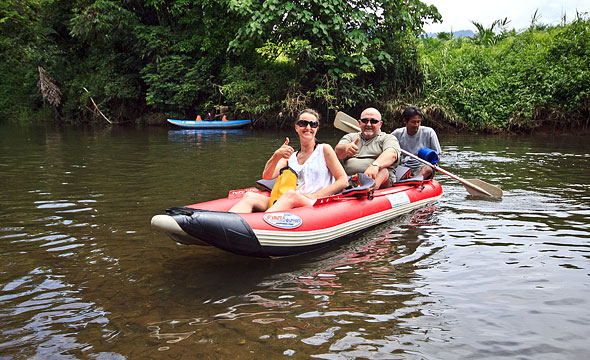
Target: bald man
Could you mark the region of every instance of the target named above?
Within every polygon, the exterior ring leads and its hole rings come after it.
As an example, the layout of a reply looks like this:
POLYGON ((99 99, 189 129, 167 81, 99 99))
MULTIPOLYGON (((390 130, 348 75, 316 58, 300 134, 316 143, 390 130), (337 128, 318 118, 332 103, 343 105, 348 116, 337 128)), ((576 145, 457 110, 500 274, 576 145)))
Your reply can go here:
POLYGON ((380 112, 374 108, 367 108, 361 114, 359 122, 360 132, 347 134, 342 137, 334 149, 338 158, 342 161, 347 174, 352 175, 356 173, 363 173, 375 180, 377 189, 391 186, 395 181, 395 169, 399 163, 400 155, 400 148, 399 143, 396 137, 381 131, 382 119, 380 112))

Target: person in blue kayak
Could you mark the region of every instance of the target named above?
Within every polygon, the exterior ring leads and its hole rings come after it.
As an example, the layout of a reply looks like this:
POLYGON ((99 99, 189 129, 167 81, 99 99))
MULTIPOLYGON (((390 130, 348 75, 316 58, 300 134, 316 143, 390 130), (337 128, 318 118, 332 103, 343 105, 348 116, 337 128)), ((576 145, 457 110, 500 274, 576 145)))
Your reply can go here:
POLYGON ((348 186, 348 178, 333 149, 329 144, 320 143, 315 139, 319 126, 319 115, 314 109, 305 109, 299 113, 294 127, 299 137, 301 149, 296 152, 289 144, 289 138, 275 151, 266 164, 262 175, 263 179, 268 180, 283 176, 281 171, 287 167, 295 171, 297 178, 293 185, 294 189, 287 190, 276 201, 270 200, 268 196, 253 192, 246 192, 241 200, 228 211, 239 213, 248 213, 258 211, 282 211, 297 207, 313 205, 317 199, 337 193, 348 186))
POLYGON ((211 121, 216 120, 215 110, 213 109, 211 109, 208 113, 205 119, 207 121, 211 121))
POLYGON ((359 122, 360 132, 347 134, 342 137, 336 146, 335 151, 338 157, 343 163, 345 169, 348 175, 352 175, 356 173, 363 173, 375 180, 377 189, 391 186, 396 180, 396 168, 399 163, 400 151, 399 143, 395 137, 380 130, 382 125, 382 120, 380 112, 374 108, 367 108, 361 114, 359 122))
MULTIPOLYGON (((417 156, 421 148, 428 148, 434 150, 439 154, 442 152, 436 132, 432 128, 425 126, 421 126, 423 115, 420 109, 414 106, 408 106, 402 114, 402 119, 405 126, 394 130, 392 134, 397 138, 402 149, 417 156)), ((408 167, 412 170, 412 175, 422 175, 424 179, 430 179, 433 175, 433 168, 427 165, 424 165, 417 160, 407 156, 402 156, 402 165, 408 167)))

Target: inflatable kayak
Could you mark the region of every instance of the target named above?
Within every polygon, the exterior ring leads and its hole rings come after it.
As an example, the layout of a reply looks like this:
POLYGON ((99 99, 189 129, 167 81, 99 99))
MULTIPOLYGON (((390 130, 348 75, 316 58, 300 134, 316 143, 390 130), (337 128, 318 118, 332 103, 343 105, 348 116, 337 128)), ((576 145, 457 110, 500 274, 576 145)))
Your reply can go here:
POLYGON ((210 121, 184 120, 168 119, 166 120, 172 124, 183 128, 196 129, 235 129, 244 127, 252 122, 251 120, 242 120, 210 121))
POLYGON ((227 212, 248 190, 270 195, 269 187, 263 190, 252 188, 230 191, 229 197, 186 206, 167 209, 166 214, 153 216, 151 223, 153 227, 162 231, 178 243, 192 245, 210 245, 232 253, 255 257, 273 257, 294 255, 317 249, 346 236, 354 234, 434 202, 439 199, 443 192, 441 185, 436 180, 417 181, 410 179, 385 189, 365 191, 352 191, 320 199, 312 206, 301 207, 282 212, 234 213, 227 212))

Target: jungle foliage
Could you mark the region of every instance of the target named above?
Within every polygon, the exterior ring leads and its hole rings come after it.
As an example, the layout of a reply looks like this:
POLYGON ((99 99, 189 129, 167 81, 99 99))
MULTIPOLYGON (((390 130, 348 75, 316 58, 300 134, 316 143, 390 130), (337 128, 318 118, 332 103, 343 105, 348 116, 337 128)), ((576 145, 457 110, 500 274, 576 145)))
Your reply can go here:
POLYGON ((103 121, 91 99, 116 123, 152 120, 162 124, 166 117, 192 118, 214 107, 229 106, 233 116, 255 117, 260 125, 281 127, 290 122, 297 111, 305 107, 316 107, 325 117, 340 109, 354 113, 369 105, 382 108, 386 117, 394 118, 401 108, 409 103, 418 104, 446 122, 474 130, 491 130, 534 127, 542 120, 549 120, 560 126, 588 126, 590 41, 588 17, 580 16, 570 23, 552 27, 532 23, 530 29, 519 33, 507 30, 508 19, 498 20, 489 28, 474 22, 478 32, 472 39, 455 39, 452 35, 435 38, 421 38, 425 21, 441 21, 437 8, 416 0, 93 0, 4 0, 0 4, 0 111, 2 119, 29 119, 33 113, 43 112, 65 122, 103 121))
POLYGON ((588 128, 590 123, 590 23, 586 16, 578 16, 571 23, 553 27, 537 24, 533 21, 529 28, 520 32, 506 30, 506 20, 498 20, 489 29, 474 23, 479 30, 474 38, 445 39, 424 39, 420 46, 421 62, 425 81, 420 102, 425 106, 435 106, 446 111, 446 118, 461 119, 471 130, 485 130, 495 132, 502 130, 530 130, 543 125, 561 129, 572 128, 588 128))
POLYGON ((135 120, 139 114, 160 113, 172 117, 193 117, 215 106, 229 105, 234 114, 252 116, 273 123, 291 115, 306 105, 328 110, 372 102, 384 96, 390 96, 420 82, 417 54, 412 39, 419 35, 424 21, 441 19, 436 9, 417 0, 302 0, 291 2, 275 0, 6 0, 0 6, 0 51, 4 59, 0 68, 1 113, 5 118, 27 109, 55 108, 55 116, 66 121, 87 121, 95 117, 95 109, 89 100, 90 95, 108 116, 119 122, 135 120), (61 91, 61 103, 56 107, 38 92, 39 66, 43 69, 47 81, 61 91))

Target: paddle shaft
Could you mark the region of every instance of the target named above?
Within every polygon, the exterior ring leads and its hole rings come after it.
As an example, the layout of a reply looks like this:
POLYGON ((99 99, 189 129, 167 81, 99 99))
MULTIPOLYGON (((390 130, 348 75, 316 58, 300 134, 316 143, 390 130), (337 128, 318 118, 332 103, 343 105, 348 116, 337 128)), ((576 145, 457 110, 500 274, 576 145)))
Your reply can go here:
POLYGON ((433 167, 436 170, 460 182, 465 185, 469 186, 474 189, 488 196, 493 196, 489 192, 474 184, 463 179, 458 176, 451 173, 445 170, 434 164, 432 164, 407 151, 400 149, 402 153, 415 159, 426 165, 433 167))

